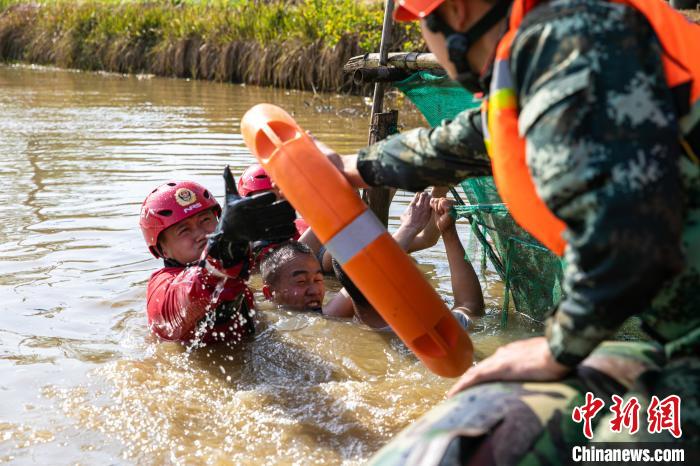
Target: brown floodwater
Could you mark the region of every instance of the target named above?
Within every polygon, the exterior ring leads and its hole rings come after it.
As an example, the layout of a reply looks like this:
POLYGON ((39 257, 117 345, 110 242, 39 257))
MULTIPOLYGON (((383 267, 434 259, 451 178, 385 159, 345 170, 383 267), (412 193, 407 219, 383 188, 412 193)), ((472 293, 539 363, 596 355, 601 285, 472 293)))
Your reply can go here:
MULTIPOLYGON (((0 463, 33 464, 352 464, 363 462, 405 426, 443 399, 453 380, 432 376, 394 336, 374 332, 355 323, 276 309, 265 302, 258 291, 258 331, 254 338, 236 347, 208 347, 188 352, 177 344, 159 343, 146 331, 145 288, 149 275, 161 265, 147 253, 137 224, 141 201, 154 186, 169 178, 191 178, 209 187, 219 198, 223 193, 221 170, 229 163, 237 176, 253 161, 239 134, 239 119, 254 103, 269 102, 284 106, 303 126, 343 154, 362 148, 367 138, 368 101, 361 98, 171 79, 84 73, 28 66, 4 66, 0 68, 0 400, 0 463)), ((484 287, 488 314, 472 333, 479 360, 503 343, 539 331, 537 326, 512 317, 507 333, 499 329, 502 288, 494 273, 473 260, 484 287)), ((448 303, 452 301, 448 267, 441 242, 434 248, 413 255, 422 270, 448 303)), ((390 229, 394 229, 410 195, 400 191, 391 210, 390 229)), ((458 224, 471 258, 481 257, 475 240, 468 237, 468 224, 458 224)), ((405 128, 421 124, 420 116, 404 110, 400 118, 405 128)), ((339 287, 329 278, 329 297, 339 287)), ((253 277, 252 285, 259 288, 259 277, 253 277)))

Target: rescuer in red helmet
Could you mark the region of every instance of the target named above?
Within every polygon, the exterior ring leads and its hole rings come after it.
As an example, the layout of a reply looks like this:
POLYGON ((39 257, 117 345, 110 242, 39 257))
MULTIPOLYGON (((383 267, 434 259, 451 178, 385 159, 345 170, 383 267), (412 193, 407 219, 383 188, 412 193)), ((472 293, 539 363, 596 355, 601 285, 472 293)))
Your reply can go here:
POLYGON ((244 197, 262 192, 273 191, 279 195, 278 191, 274 187, 270 178, 262 166, 258 163, 251 165, 240 175, 237 186, 239 194, 244 197))
POLYGON ((249 273, 250 259, 250 241, 281 241, 294 235, 294 211, 286 200, 278 201, 273 193, 265 193, 243 198, 238 194, 231 171, 226 167, 224 175, 226 191, 225 204, 223 210, 212 194, 200 184, 190 181, 171 181, 158 186, 146 197, 141 208, 140 226, 150 252, 157 258, 163 258, 164 266, 150 277, 147 290, 147 309, 149 329, 164 340, 187 342, 198 339, 204 342, 237 340, 253 331, 253 303, 252 296, 245 283, 249 273))

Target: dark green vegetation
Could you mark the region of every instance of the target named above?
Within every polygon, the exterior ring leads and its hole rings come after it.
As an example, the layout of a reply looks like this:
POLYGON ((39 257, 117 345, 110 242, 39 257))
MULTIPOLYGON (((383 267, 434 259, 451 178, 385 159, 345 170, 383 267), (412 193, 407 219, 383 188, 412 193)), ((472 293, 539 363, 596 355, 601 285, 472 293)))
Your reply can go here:
MULTIPOLYGON (((150 73, 158 75, 245 83, 311 90, 350 91, 350 79, 342 75, 342 66, 351 56, 378 50, 383 12, 382 2, 350 0, 263 0, 144 1, 88 0, 80 2, 66 0, 40 1, 0 0, 0 60, 56 65, 61 67, 129 73, 150 73)), ((422 49, 417 25, 402 25, 396 28, 394 42, 401 51, 422 49)))

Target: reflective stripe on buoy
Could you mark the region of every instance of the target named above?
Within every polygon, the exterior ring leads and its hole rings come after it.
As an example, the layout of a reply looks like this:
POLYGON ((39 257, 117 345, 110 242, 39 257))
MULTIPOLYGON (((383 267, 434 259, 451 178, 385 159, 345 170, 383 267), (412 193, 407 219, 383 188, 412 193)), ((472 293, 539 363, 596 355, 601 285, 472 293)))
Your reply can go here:
POLYGON ((332 237, 325 245, 332 255, 342 266, 356 255, 363 250, 377 238, 387 231, 371 210, 367 209, 341 230, 332 237))

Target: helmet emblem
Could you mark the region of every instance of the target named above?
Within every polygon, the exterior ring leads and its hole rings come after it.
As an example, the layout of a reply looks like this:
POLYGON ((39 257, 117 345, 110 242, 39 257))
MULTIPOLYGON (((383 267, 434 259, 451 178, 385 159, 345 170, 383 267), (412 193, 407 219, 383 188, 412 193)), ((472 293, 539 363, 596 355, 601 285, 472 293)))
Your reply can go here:
POLYGON ((185 207, 193 203, 197 200, 195 193, 190 190, 186 188, 181 188, 176 191, 175 196, 176 201, 180 206, 185 207))

